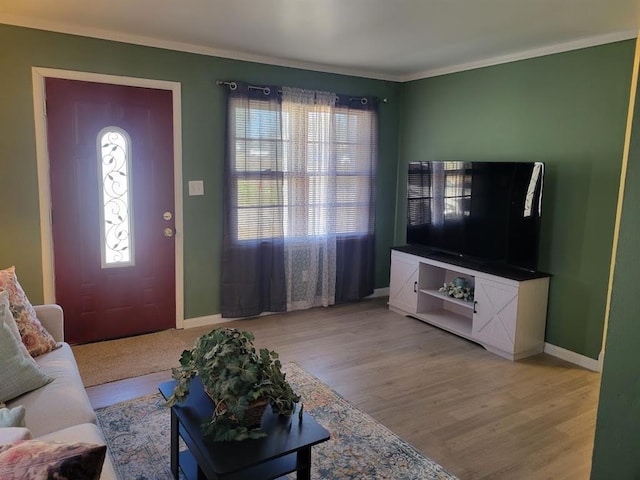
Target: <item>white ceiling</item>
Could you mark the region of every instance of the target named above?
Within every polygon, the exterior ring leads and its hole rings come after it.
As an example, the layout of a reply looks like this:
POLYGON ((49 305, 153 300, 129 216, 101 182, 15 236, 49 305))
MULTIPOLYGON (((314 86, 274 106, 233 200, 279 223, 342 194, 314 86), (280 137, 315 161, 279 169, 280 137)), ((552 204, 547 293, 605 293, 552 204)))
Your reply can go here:
POLYGON ((392 80, 403 81, 636 37, 640 26, 640 0, 108 0, 0 0, 0 23, 4 23, 252 61, 392 80))

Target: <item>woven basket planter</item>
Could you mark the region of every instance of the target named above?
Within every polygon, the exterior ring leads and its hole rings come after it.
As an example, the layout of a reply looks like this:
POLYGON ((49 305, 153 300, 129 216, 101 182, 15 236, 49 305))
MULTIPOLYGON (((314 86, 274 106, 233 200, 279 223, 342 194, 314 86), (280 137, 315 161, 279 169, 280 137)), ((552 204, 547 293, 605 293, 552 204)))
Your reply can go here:
MULTIPOLYGON (((258 400, 251 403, 245 414, 243 421, 236 419, 237 423, 248 428, 253 428, 260 427, 263 414, 268 404, 268 400, 258 400)), ((205 391, 206 393, 216 406, 216 410, 213 414, 219 414, 218 410, 222 411, 226 409, 226 405, 225 402, 218 402, 211 394, 205 386, 205 391)))

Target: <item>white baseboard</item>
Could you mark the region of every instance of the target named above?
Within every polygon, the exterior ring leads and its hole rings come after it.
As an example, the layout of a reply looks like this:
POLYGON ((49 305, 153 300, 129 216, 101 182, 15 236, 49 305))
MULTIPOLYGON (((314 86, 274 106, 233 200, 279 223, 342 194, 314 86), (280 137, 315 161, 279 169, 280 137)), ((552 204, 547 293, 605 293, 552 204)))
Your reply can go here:
MULTIPOLYGON (((230 322, 242 319, 247 317, 235 318, 223 318, 220 313, 215 315, 211 315, 186 319, 184 319, 182 328, 186 329, 213 325, 230 322)), ((373 298, 387 296, 389 295, 389 287, 375 289, 373 294, 364 298, 373 298)), ((260 316, 269 315, 275 313, 284 313, 282 312, 263 312, 260 316)))
POLYGON ((545 343, 544 348, 544 352, 550 355, 561 359, 582 367, 597 372, 601 372, 601 363, 599 360, 591 358, 549 343, 545 343))
POLYGON ((374 289, 374 293, 369 296, 363 298, 374 298, 378 297, 389 296, 390 291, 389 287, 386 287, 382 288, 374 289))
POLYGON ((221 314, 217 314, 215 315, 211 315, 205 316, 186 319, 183 322, 183 329, 192 328, 213 325, 228 322, 234 319, 222 318, 221 314))

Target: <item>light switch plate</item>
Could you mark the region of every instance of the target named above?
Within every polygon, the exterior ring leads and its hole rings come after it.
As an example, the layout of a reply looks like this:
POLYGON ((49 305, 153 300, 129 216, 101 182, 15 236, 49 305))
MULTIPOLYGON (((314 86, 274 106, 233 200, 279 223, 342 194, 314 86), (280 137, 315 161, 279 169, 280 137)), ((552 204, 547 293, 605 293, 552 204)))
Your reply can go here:
POLYGON ((197 196, 204 195, 204 182, 201 180, 193 180, 188 182, 189 197, 190 196, 197 196))

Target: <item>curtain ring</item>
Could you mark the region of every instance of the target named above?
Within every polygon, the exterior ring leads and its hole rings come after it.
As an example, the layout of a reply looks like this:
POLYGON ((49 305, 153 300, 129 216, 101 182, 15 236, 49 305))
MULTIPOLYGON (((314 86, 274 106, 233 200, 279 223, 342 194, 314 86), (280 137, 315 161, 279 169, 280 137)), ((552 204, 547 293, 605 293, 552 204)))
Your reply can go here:
POLYGON ((236 82, 230 82, 228 86, 231 91, 235 91, 237 88, 238 87, 236 82))
POLYGON ((362 97, 360 101, 361 104, 363 105, 367 105, 368 101, 368 99, 364 97, 362 97))
POLYGON ((265 96, 266 96, 270 95, 271 91, 269 87, 265 87, 264 89, 263 87, 263 92, 265 96))

